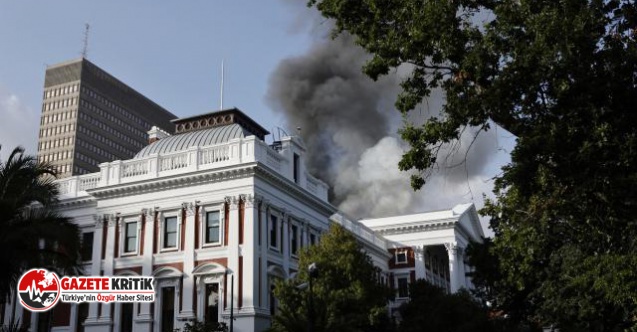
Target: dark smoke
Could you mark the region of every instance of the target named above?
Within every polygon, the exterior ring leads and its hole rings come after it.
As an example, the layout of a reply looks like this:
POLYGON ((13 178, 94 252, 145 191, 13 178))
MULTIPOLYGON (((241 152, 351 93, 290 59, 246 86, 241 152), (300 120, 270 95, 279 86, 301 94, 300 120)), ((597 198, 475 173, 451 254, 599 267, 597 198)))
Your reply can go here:
MULTIPOLYGON (((373 146, 388 133, 390 126, 390 119, 396 115, 391 107, 397 86, 395 76, 389 76, 375 82, 362 73, 361 68, 368 56, 360 47, 354 46, 350 36, 344 35, 334 40, 328 39, 316 43, 306 55, 282 61, 271 78, 268 98, 276 110, 284 113, 290 128, 300 127, 302 137, 308 147, 308 158, 307 167, 312 174, 327 182, 336 190, 334 183, 343 165, 356 161, 365 150, 373 146)), ((333 193, 334 203, 339 204, 348 190, 333 193)))
MULTIPOLYGON (((403 67, 375 82, 361 72, 361 67, 370 56, 361 48, 353 44, 353 38, 345 34, 333 40, 328 37, 319 38, 306 54, 282 61, 271 76, 268 100, 274 110, 284 114, 289 129, 301 128, 300 134, 307 146, 307 167, 310 173, 328 183, 331 189, 330 201, 345 212, 357 218, 387 216, 447 208, 481 198, 483 192, 490 192, 491 183, 486 182, 491 176, 484 174, 485 169, 495 154, 497 142, 492 132, 484 133, 473 143, 476 130, 469 128, 461 139, 442 149, 439 169, 432 174, 426 186, 420 192, 414 192, 409 185, 409 173, 399 171, 397 164, 407 147, 399 138, 396 132, 402 118, 393 105, 399 89, 398 82, 409 73, 409 68, 403 67)), ((439 114, 444 99, 441 91, 436 91, 413 112, 411 120, 421 123, 425 119, 439 114)))

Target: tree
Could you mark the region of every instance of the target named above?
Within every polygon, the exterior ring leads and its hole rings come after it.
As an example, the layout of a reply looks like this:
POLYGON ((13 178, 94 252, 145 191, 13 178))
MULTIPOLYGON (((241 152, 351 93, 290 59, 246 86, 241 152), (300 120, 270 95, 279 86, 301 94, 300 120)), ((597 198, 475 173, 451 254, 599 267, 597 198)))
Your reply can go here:
POLYGON ((482 212, 491 218, 491 227, 496 235, 491 248, 502 276, 493 289, 502 300, 497 304, 520 303, 525 305, 505 309, 507 313, 526 321, 558 326, 561 331, 574 330, 611 331, 637 325, 637 221, 637 130, 637 112, 633 109, 637 102, 637 8, 633 0, 526 0, 512 1, 478 0, 428 1, 416 0, 310 0, 326 17, 336 19, 336 33, 347 31, 356 37, 356 42, 374 55, 363 70, 374 79, 403 64, 410 64, 414 71, 403 83, 397 103, 398 109, 406 115, 434 89, 442 89, 446 100, 439 116, 431 118, 421 126, 406 123, 400 134, 412 146, 398 165, 403 170, 415 170, 411 185, 417 190, 425 183, 427 170, 435 164, 441 146, 458 138, 464 127, 473 126, 485 130, 496 124, 518 137, 509 163, 494 183, 497 200, 490 202, 482 212), (514 296, 521 301, 509 301, 514 296))
POLYGON ((38 267, 62 273, 77 274, 81 267, 79 260, 80 241, 78 227, 67 218, 60 216, 55 210, 58 192, 57 186, 54 182, 55 171, 51 165, 37 162, 35 157, 24 154, 24 150, 19 147, 13 150, 5 162, 0 162, 0 230, 0 278, 0 299, 5 300, 16 287, 18 279, 25 270, 38 267))
POLYGON ((208 322, 192 321, 187 323, 186 323, 184 327, 183 332, 228 332, 228 328, 226 323, 220 322, 208 322))
POLYGON ((385 331, 389 324, 386 307, 391 293, 387 286, 380 283, 377 277, 379 272, 361 246, 351 234, 339 225, 333 224, 327 233, 322 236, 318 244, 302 249, 299 256, 299 271, 294 279, 277 282, 274 293, 279 302, 278 311, 274 317, 271 331, 304 331, 308 328, 309 296, 309 274, 307 268, 313 262, 318 268, 318 276, 312 279, 314 331, 385 331))
POLYGON ((470 293, 463 289, 455 294, 448 294, 441 288, 430 284, 421 279, 409 285, 410 300, 399 308, 402 319, 400 326, 400 331, 407 332, 417 332, 425 330, 430 331, 462 332, 466 331, 479 332, 494 332, 494 326, 489 320, 489 313, 487 308, 475 300, 470 293))

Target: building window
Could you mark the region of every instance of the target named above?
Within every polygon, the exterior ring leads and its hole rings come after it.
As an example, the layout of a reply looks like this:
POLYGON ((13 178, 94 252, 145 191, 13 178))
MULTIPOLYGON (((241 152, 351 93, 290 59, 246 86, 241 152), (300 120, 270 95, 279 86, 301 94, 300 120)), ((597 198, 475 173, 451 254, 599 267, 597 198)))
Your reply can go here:
POLYGON ((270 247, 274 248, 278 248, 278 240, 277 236, 278 226, 278 219, 276 216, 272 215, 269 217, 271 218, 270 227, 270 247))
POLYGON ((219 211, 215 211, 211 212, 206 212, 206 221, 205 242, 207 244, 216 244, 220 243, 220 215, 219 211))
POLYGON ((293 173, 294 182, 298 184, 299 183, 300 175, 300 158, 298 154, 294 153, 293 156, 293 173))
POLYGON ((400 276, 398 277, 397 278, 397 284, 398 288, 397 290, 398 292, 397 297, 400 298, 407 298, 409 294, 408 291, 408 277, 406 276, 400 276))
POLYGON ((291 225, 290 244, 291 254, 295 256, 297 255, 298 249, 298 227, 295 225, 291 225))
POLYGON ((133 222, 129 222, 125 223, 125 247, 124 249, 125 253, 131 253, 136 252, 137 248, 137 223, 138 222, 134 221, 133 222))
POLYGON ((310 233, 310 245, 314 245, 316 242, 316 237, 314 233, 310 233))
POLYGON ((406 264, 407 262, 407 252, 405 251, 397 251, 395 255, 395 258, 396 264, 406 264))
POLYGON ((168 217, 164 219, 164 229, 163 248, 177 248, 177 217, 168 217))
POLYGON ((82 238, 81 255, 83 261, 91 261, 92 259, 93 243, 93 232, 86 232, 82 234, 82 238))

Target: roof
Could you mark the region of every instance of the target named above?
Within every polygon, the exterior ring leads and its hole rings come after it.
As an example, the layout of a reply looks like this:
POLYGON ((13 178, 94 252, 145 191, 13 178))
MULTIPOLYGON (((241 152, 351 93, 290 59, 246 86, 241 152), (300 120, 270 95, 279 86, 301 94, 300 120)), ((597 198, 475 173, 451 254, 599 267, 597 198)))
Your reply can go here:
POLYGON ((232 123, 236 123, 247 129, 254 135, 263 140, 265 136, 269 134, 269 132, 248 116, 237 108, 231 108, 188 117, 170 120, 176 125, 175 132, 178 133, 182 133, 199 130, 212 127, 228 125, 232 123))
POLYGON ((450 209, 446 210, 407 215, 396 216, 390 217, 358 220, 360 223, 377 232, 383 232, 391 229, 409 227, 418 225, 422 226, 431 225, 442 222, 450 222, 461 226, 476 240, 485 236, 474 204, 469 203, 467 204, 459 204, 450 209))
POLYGON ((251 133, 238 124, 234 123, 226 126, 214 127, 196 131, 188 132, 164 138, 157 141, 145 147, 136 154, 135 158, 141 158, 146 157, 152 154, 164 154, 178 151, 182 151, 195 146, 206 146, 225 143, 235 138, 243 138, 252 135, 251 133))
POLYGON ((406 223, 424 221, 434 221, 448 219, 456 219, 474 206, 469 202, 468 204, 460 204, 450 209, 438 211, 427 212, 415 214, 395 216, 380 218, 371 218, 360 220, 358 221, 369 227, 379 226, 398 223, 406 223))

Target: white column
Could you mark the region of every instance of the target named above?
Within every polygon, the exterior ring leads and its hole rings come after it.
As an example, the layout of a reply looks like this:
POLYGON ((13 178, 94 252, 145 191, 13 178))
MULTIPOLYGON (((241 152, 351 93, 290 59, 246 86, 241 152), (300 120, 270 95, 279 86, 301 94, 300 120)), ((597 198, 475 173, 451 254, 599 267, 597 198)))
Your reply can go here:
MULTIPOLYGON (((106 247, 106 252, 104 262, 103 270, 105 276, 109 276, 113 275, 114 263, 114 256, 115 250, 114 246, 115 242, 115 238, 117 235, 115 231, 116 225, 120 220, 119 215, 109 215, 108 224, 106 247)), ((110 323, 111 319, 111 303, 107 304, 102 304, 101 309, 100 317, 100 321, 104 323, 110 323)))
POLYGON ((232 290, 230 289, 232 277, 228 276, 227 286, 228 298, 227 308, 230 309, 230 297, 234 292, 233 301, 233 307, 238 308, 239 270, 238 266, 239 258, 239 225, 238 202, 237 196, 230 196, 225 198, 226 202, 229 206, 229 213, 228 220, 229 218, 228 243, 228 267, 234 277, 234 286, 232 290))
POLYGON ((458 246, 457 250, 457 254, 458 262, 457 260, 458 270, 458 282, 459 288, 468 288, 465 265, 464 262, 464 248, 459 246, 458 246))
POLYGON ((424 250, 422 246, 415 246, 413 248, 415 256, 415 274, 416 280, 421 279, 426 279, 425 269, 424 254, 424 250))
MULTIPOLYGON (((105 216, 94 216, 95 224, 93 240, 93 245, 91 267, 90 275, 99 276, 101 271, 101 266, 102 258, 101 256, 103 243, 103 226, 106 221, 104 220, 105 216)), ((85 321, 86 325, 97 321, 99 317, 98 307, 98 303, 93 302, 89 304, 89 310, 87 318, 85 321)))
POLYGON ((457 243, 446 243, 444 244, 448 254, 449 263, 450 285, 450 289, 451 293, 455 293, 459 290, 458 277, 457 256, 457 243))
POLYGON ((268 260, 269 244, 269 201, 264 199, 261 203, 261 218, 262 222, 261 229, 261 268, 260 272, 261 278, 261 282, 260 286, 261 292, 261 308, 265 309, 269 308, 268 294, 269 292, 268 285, 267 264, 268 260))
POLYGON ((289 274, 290 251, 290 247, 289 226, 290 228, 289 213, 284 210, 282 216, 281 226, 283 229, 281 240, 281 245, 283 260, 283 264, 282 264, 284 272, 285 272, 286 276, 289 274))
POLYGON ((185 320, 195 319, 195 313, 193 309, 193 295, 195 284, 192 272, 194 270, 195 248, 195 230, 196 226, 195 219, 196 206, 192 203, 183 203, 182 207, 185 211, 186 216, 185 223, 185 235, 183 269, 183 277, 182 306, 182 310, 179 316, 180 319, 185 320))
POLYGON ((251 195, 241 195, 244 202, 244 237, 242 254, 243 258, 243 309, 253 310, 258 301, 258 291, 259 287, 258 280, 258 258, 259 254, 257 250, 258 246, 258 199, 251 195))
MULTIPOLYGON (((144 217, 144 235, 143 252, 142 271, 142 275, 147 276, 152 276, 154 239, 155 215, 156 208, 153 209, 146 209, 142 210, 144 217)), ((135 330, 138 331, 150 331, 152 327, 152 316, 150 310, 150 303, 145 302, 140 304, 140 311, 136 321, 135 330)))

